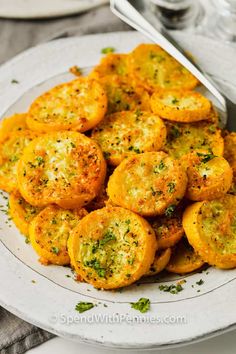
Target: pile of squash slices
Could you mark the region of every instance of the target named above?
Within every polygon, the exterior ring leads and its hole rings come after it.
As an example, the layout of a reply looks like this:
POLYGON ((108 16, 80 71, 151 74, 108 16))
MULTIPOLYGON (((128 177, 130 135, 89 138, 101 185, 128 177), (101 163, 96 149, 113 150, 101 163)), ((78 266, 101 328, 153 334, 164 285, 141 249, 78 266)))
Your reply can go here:
POLYGON ((192 272, 207 264, 223 269, 236 268, 236 134, 219 129, 219 117, 211 102, 194 88, 200 85, 196 78, 158 46, 153 44, 141 44, 129 54, 108 53, 86 78, 80 75, 80 70, 71 69, 78 76, 72 81, 58 85, 34 100, 26 113, 17 113, 0 121, 0 188, 9 194, 9 214, 17 227, 30 243, 44 265, 72 266, 78 280, 89 283, 99 289, 114 289, 130 285, 142 277, 153 276, 164 270, 173 273, 184 274, 192 272))

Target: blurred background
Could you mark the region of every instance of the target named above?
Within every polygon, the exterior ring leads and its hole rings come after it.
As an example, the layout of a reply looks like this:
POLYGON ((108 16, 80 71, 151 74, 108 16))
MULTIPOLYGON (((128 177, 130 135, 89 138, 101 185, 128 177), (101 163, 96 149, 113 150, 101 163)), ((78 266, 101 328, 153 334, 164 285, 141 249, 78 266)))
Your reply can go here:
MULTIPOLYGON (((100 32, 106 32, 127 29, 128 27, 124 25, 109 12, 109 0, 0 0, 0 39, 1 43, 0 64, 23 50, 36 44, 57 38, 88 33, 100 32)), ((158 26, 160 24, 171 30, 188 31, 205 35, 230 44, 235 46, 236 38, 236 0, 129 0, 140 4, 145 10, 146 15, 154 20, 158 26)))

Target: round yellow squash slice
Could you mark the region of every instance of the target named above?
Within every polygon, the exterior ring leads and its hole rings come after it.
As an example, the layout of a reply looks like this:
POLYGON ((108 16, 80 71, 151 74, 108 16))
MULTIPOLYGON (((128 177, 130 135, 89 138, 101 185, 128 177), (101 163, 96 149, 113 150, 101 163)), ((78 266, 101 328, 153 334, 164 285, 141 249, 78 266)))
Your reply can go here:
POLYGON ((150 151, 159 151, 165 143, 166 133, 166 129, 162 120, 157 116, 151 113, 138 110, 133 112, 126 111, 120 112, 107 116, 106 119, 95 128, 92 133, 92 137, 100 146, 108 163, 115 166, 119 165, 122 160, 127 157, 132 155, 150 151))
POLYGON ((185 193, 187 182, 187 177, 184 170, 177 160, 172 159, 166 154, 162 152, 149 152, 130 157, 122 161, 120 165, 115 170, 108 182, 108 194, 112 202, 115 204, 131 210, 143 216, 153 216, 166 213, 169 214, 175 207, 183 197, 185 193))
POLYGON ((162 88, 169 89, 193 89, 198 84, 198 80, 186 69, 178 62, 160 47, 154 44, 141 44, 129 55, 128 60, 130 70, 136 80, 138 80, 147 90, 153 90, 162 88))
POLYGON ((34 218, 29 227, 30 241, 35 251, 40 257, 40 261, 44 264, 66 265, 70 264, 70 260, 67 249, 67 241, 72 230, 78 225, 80 221, 88 212, 84 209, 66 210, 54 205, 45 208, 34 218))
POLYGON ((171 249, 169 248, 166 249, 157 251, 155 257, 154 261, 151 266, 149 270, 144 276, 153 276, 159 273, 165 269, 170 260, 171 256, 171 249))
POLYGON ((103 118, 106 112, 107 106, 107 98, 104 90, 100 84, 95 80, 87 78, 79 78, 70 82, 61 84, 53 88, 47 92, 36 98, 30 107, 28 116, 27 117, 27 123, 30 128, 35 131, 45 133, 53 131, 72 130, 82 132, 84 132, 96 126, 103 118))
POLYGON ((167 129, 167 136, 166 143, 163 149, 166 152, 171 156, 178 159, 187 154, 193 151, 201 151, 203 150, 208 151, 218 156, 222 156, 224 151, 224 141, 221 135, 221 130, 214 124, 209 124, 209 122, 205 122, 187 123, 174 123, 165 121, 167 129))
POLYGON ((169 262, 166 268, 169 272, 173 273, 182 274, 190 273, 198 269, 203 266, 205 262, 202 259, 194 250, 188 243, 185 237, 183 237, 181 241, 176 245, 172 251, 172 254, 169 262))
POLYGON ((196 201, 210 200, 219 198, 225 195, 231 186, 233 174, 232 170, 228 162, 222 156, 218 157, 210 153, 197 152, 189 154, 188 159, 188 165, 187 169, 188 183, 186 193, 186 197, 191 200, 196 201))
POLYGON ((205 201, 194 203, 185 210, 183 217, 183 226, 189 242, 203 260, 211 265, 224 269, 236 268, 236 196, 231 195, 227 195, 222 198, 209 201, 205 201))
POLYGON ((19 187, 21 193, 25 200, 32 205, 42 207, 54 203, 64 208, 78 208, 90 202, 99 192, 101 186, 104 181, 106 172, 106 164, 101 151, 97 144, 91 139, 77 132, 58 132, 47 134, 34 140, 24 151, 23 155, 19 162, 17 171, 19 187))
POLYGON ((79 276, 83 279, 97 288, 112 289, 130 285, 137 280, 147 272, 153 262, 157 247, 156 238, 154 233, 151 227, 145 219, 130 211, 122 208, 112 207, 106 207, 95 211, 86 216, 73 231, 69 239, 68 246, 69 253, 72 265, 79 276))
POLYGON ((26 121, 27 114, 25 113, 21 113, 19 114, 15 114, 9 117, 4 118, 0 123, 0 142, 6 139, 6 138, 9 133, 22 131, 23 130, 27 130, 28 128, 26 121))
POLYGON ((97 79, 102 78, 107 76, 111 77, 112 76, 126 77, 127 76, 129 71, 127 65, 127 61, 128 55, 126 54, 122 54, 110 53, 103 57, 98 65, 94 67, 93 71, 89 75, 97 79))
POLYGON ((28 237, 29 233, 29 227, 30 223, 35 217, 42 209, 42 208, 35 207, 26 202, 23 197, 18 193, 20 192, 15 192, 10 195, 9 202, 9 213, 13 221, 22 234, 28 237))
POLYGON ((15 132, 8 134, 3 142, 1 142, 0 149, 0 189, 10 193, 18 189, 17 178, 17 165, 25 147, 34 139, 38 136, 35 133, 27 130, 20 132, 15 132))
POLYGON ((154 93, 151 98, 151 107, 153 112, 157 114, 164 119, 172 121, 183 122, 194 122, 209 119, 209 115, 211 110, 211 102, 206 98, 197 92, 184 90, 161 90, 154 93))
POLYGON ((158 247, 160 250, 163 249, 174 246, 177 242, 178 243, 184 234, 184 232, 182 224, 182 219, 180 213, 174 213, 171 217, 165 216, 159 216, 149 221, 156 235, 158 243, 158 247))
POLYGON ((108 108, 107 113, 109 114, 122 111, 130 111, 138 109, 146 110, 151 111, 150 104, 150 98, 148 92, 141 87, 133 84, 128 80, 124 80, 117 76, 107 76, 98 80, 105 90, 107 96, 108 102, 108 108))

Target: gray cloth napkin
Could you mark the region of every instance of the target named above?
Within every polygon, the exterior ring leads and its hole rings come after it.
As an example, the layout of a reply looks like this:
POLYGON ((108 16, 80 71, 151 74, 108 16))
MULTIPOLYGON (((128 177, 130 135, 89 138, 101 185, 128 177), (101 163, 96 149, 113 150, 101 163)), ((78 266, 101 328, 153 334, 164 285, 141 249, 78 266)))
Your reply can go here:
MULTIPOLYGON (((40 43, 57 38, 78 35, 82 35, 92 33, 98 33, 127 30, 131 28, 124 24, 111 13, 108 6, 104 6, 82 15, 61 19, 33 21, 0 20, 0 41, 1 45, 0 58, 0 63, 4 62, 23 50, 40 43)), ((18 318, 4 309, 0 307, 0 354, 21 354, 34 347, 52 338, 54 335, 38 328, 18 318)))

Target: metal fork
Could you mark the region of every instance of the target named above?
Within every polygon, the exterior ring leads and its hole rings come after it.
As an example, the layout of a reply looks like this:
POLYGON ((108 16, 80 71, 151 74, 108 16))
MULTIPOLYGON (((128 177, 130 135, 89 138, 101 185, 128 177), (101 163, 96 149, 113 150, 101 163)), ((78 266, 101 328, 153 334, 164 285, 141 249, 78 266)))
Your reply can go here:
POLYGON ((220 111, 221 114, 226 117, 225 129, 232 131, 236 131, 236 104, 231 101, 217 86, 212 79, 208 77, 200 67, 194 63, 184 54, 184 50, 174 40, 163 28, 157 29, 141 14, 142 8, 142 2, 135 0, 110 0, 111 11, 122 20, 138 31, 142 33, 153 41, 159 45, 171 55, 193 74, 212 94, 217 99, 221 106, 220 111))

